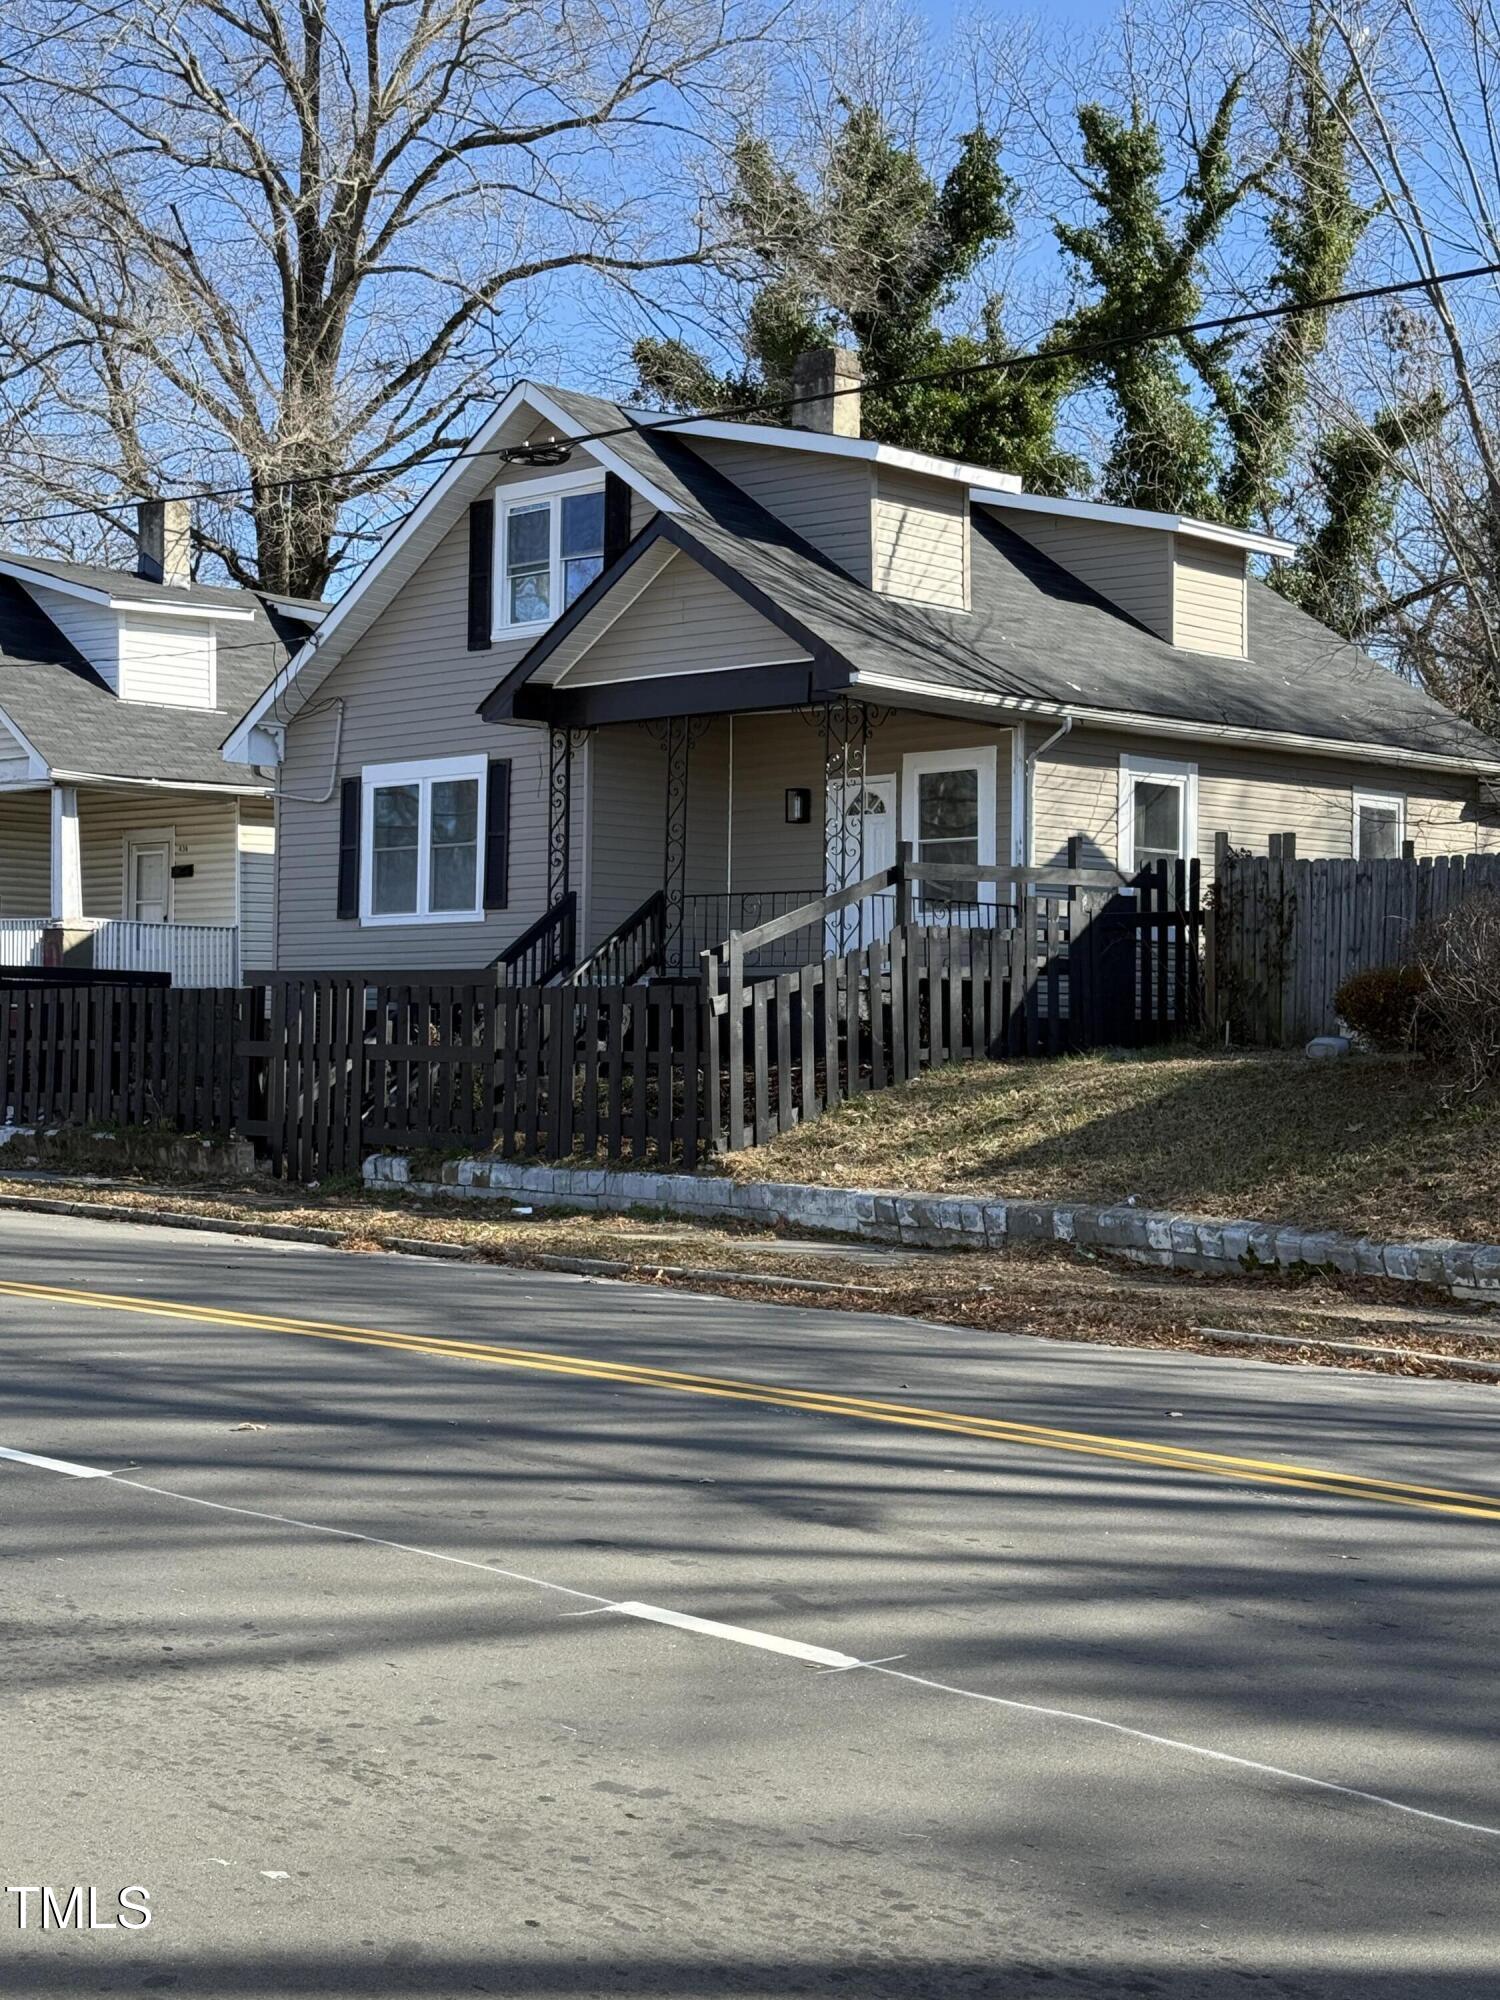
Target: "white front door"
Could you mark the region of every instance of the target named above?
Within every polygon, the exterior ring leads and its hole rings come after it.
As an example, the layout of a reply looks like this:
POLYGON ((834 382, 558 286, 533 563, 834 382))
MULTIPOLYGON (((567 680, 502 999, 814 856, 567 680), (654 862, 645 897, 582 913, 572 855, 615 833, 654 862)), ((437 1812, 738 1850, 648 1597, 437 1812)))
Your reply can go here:
POLYGON ((165 840, 130 842, 127 858, 127 918, 137 922, 164 923, 168 920, 170 901, 170 843, 165 840))
MULTIPOLYGON (((892 866, 896 859, 897 835, 896 812, 897 802, 896 777, 890 774, 867 777, 863 787, 852 790, 846 804, 847 852, 861 857, 853 866, 858 877, 867 877, 892 866)), ((875 941, 888 933, 894 918, 894 891, 884 896, 867 898, 858 908, 857 919, 848 919, 841 925, 837 917, 829 919, 827 948, 830 953, 875 941)), ((829 839, 830 877, 837 843, 829 839)), ((829 816, 838 808, 836 795, 829 798, 829 816)), ((831 894, 837 885, 831 878, 826 886, 831 894)))

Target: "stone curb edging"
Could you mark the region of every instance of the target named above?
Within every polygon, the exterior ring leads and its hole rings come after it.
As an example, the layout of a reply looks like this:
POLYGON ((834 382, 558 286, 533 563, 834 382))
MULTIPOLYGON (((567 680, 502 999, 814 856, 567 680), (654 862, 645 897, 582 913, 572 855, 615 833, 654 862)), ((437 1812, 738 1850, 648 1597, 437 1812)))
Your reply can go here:
MULTIPOLYGON (((515 1270, 539 1269, 564 1275, 639 1279, 643 1271, 692 1282, 738 1284, 765 1289, 879 1296, 879 1287, 797 1276, 570 1256, 543 1252, 530 1253, 524 1261, 475 1250, 471 1246, 418 1237, 393 1236, 379 1239, 382 1250, 413 1256, 500 1265, 515 1270)), ((206 1216, 164 1208, 125 1208, 108 1203, 41 1197, 0 1195, 0 1210, 14 1210, 300 1243, 335 1249, 349 1242, 349 1232, 319 1227, 206 1216)))
MULTIPOLYGON (((52 1214, 296 1242, 335 1249, 347 1241, 347 1232, 301 1225, 240 1221, 167 1209, 119 1208, 113 1204, 40 1197, 0 1195, 0 1209, 52 1214)), ((1429 1362, 1484 1379, 1500 1379, 1500 1364, 1427 1351, 1334 1340, 1312 1340, 1245 1330, 1197 1328, 1193 1337, 1213 1343, 1277 1346, 1371 1358, 1397 1358, 1429 1362)), ((615 1260, 572 1257, 540 1252, 526 1265, 478 1253, 466 1247, 422 1238, 383 1238, 382 1249, 410 1255, 500 1265, 513 1270, 539 1269, 563 1274, 639 1281, 643 1266, 615 1260)), ((651 1265, 656 1275, 700 1283, 728 1283, 778 1291, 875 1296, 880 1288, 846 1282, 708 1268, 651 1265)))
POLYGON ((385 1154, 364 1161, 366 1185, 431 1195, 487 1197, 587 1211, 662 1210, 701 1221, 729 1218, 929 1249, 1001 1249, 1014 1242, 1058 1242, 1110 1252, 1134 1262, 1197 1273, 1242 1276, 1259 1268, 1314 1271, 1426 1284, 1467 1300, 1500 1299, 1500 1246, 1447 1240, 1393 1242, 1244 1220, 1198 1218, 1133 1206, 974 1198, 780 1183, 743 1183, 705 1176, 534 1166, 486 1157, 448 1161, 436 1181, 413 1178, 405 1156, 385 1154))

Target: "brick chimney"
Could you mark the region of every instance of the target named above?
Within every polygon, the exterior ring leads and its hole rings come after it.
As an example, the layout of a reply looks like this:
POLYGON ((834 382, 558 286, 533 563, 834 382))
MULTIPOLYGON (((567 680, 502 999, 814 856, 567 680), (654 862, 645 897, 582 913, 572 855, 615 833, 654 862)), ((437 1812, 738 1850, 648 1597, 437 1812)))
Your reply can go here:
POLYGON ((183 587, 191 583, 190 512, 188 500, 182 499, 150 499, 139 502, 137 508, 137 573, 143 580, 183 587))
POLYGON ((829 347, 804 352, 795 361, 792 380, 794 397, 811 399, 796 402, 790 412, 793 426, 831 435, 857 439, 861 433, 860 401, 861 367, 858 354, 841 348, 829 347))

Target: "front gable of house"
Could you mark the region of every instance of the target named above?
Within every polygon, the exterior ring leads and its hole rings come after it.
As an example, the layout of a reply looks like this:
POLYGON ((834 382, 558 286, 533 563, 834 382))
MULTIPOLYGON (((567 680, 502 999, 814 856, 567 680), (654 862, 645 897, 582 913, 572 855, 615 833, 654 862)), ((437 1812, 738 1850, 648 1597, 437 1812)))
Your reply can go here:
POLYGON ((552 685, 569 689, 618 681, 806 662, 812 657, 804 645, 762 615, 686 551, 673 551, 643 590, 614 619, 600 618, 598 631, 555 676, 552 685))

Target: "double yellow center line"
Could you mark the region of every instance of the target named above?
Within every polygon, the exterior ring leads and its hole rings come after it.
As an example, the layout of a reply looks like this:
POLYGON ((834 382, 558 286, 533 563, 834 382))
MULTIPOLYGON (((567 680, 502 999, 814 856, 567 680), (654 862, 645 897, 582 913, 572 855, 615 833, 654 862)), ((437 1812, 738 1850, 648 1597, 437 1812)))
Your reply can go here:
POLYGON ((0 1282, 0 1296, 323 1340, 637 1388, 748 1403, 1044 1450, 1072 1453, 1155 1469, 1227 1479, 1243 1484, 1290 1487, 1344 1498, 1500 1522, 1500 1495, 1406 1483, 1272 1459, 1224 1454, 1146 1440, 1020 1422, 781 1384, 694 1373, 548 1351, 166 1300, 6 1280, 0 1282))

